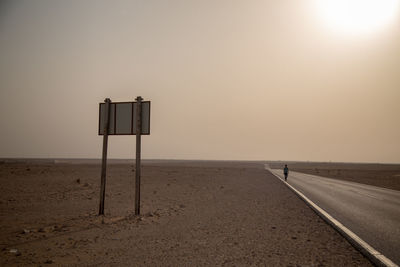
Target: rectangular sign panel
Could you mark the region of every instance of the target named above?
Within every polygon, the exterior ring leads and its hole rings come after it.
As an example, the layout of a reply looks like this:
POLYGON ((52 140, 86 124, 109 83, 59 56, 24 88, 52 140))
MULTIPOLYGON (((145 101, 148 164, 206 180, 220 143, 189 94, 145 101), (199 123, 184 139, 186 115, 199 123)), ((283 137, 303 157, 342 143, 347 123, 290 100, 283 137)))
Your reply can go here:
POLYGON ((120 103, 115 105, 115 111, 116 116, 115 123, 115 133, 123 135, 124 134, 132 134, 132 116, 133 112, 132 109, 133 105, 130 103, 120 103))
MULTIPOLYGON (((136 110, 137 102, 116 102, 110 104, 110 116, 109 135, 136 135, 136 110)), ((141 135, 150 135, 150 101, 142 101, 142 126, 141 135)), ((99 108, 99 125, 98 134, 103 136, 106 117, 106 108, 105 103, 100 103, 99 108)))
MULTIPOLYGON (((99 113, 99 135, 103 135, 104 131, 105 121, 106 117, 105 110, 105 104, 103 103, 100 104, 99 113)), ((109 124, 110 122, 109 129, 109 134, 115 132, 115 109, 115 104, 111 103, 110 106, 110 111, 109 124)))
MULTIPOLYGON (((142 104, 142 122, 141 131, 142 135, 149 135, 150 133, 150 101, 143 101, 142 104)), ((133 122, 133 132, 135 135, 136 131, 136 119, 134 119, 133 122)), ((134 118, 136 118, 136 110, 137 102, 133 102, 133 107, 135 115, 134 118)))

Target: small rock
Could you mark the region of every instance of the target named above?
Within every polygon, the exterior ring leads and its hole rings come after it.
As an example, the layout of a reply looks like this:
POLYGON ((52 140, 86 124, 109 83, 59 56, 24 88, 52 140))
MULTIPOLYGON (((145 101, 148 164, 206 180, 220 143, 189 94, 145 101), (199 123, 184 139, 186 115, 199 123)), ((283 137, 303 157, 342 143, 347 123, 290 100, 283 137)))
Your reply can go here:
POLYGON ((80 178, 76 179, 76 183, 80 184, 80 179, 78 179, 80 178))
POLYGON ((42 233, 45 232, 44 228, 40 228, 39 227, 38 232, 42 233))
POLYGON ((26 168, 26 171, 30 171, 31 169, 30 168, 26 168))
POLYGON ((10 249, 9 252, 15 254, 16 256, 20 256, 21 254, 21 252, 17 249, 10 249))
POLYGON ((23 229, 22 234, 26 234, 30 233, 30 230, 26 229, 23 229))
POLYGON ((297 239, 297 237, 293 236, 292 238, 293 240, 297 239))
POLYGON ((54 262, 50 259, 47 260, 43 263, 47 264, 51 264, 54 262))
POLYGON ((270 227, 273 229, 276 229, 276 227, 274 226, 270 227))

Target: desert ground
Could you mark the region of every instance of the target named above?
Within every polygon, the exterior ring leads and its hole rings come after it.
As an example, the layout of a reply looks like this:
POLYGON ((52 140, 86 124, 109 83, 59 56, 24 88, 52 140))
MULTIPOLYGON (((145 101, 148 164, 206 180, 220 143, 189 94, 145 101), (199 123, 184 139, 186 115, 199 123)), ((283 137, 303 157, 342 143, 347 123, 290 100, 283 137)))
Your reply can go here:
POLYGON ((3 161, 0 165, 0 246, 0 266, 38 266, 42 265, 71 266, 234 266, 256 265, 263 266, 371 266, 370 262, 319 217, 279 180, 264 169, 264 162, 144 161, 142 169, 141 206, 142 216, 134 216, 134 165, 130 163, 109 163, 108 168, 105 209, 105 216, 98 216, 101 165, 94 163, 46 162, 42 161, 12 162, 3 161))
POLYGON ((400 190, 400 164, 381 164, 349 163, 340 163, 318 162, 270 162, 270 168, 279 168, 283 169, 284 163, 288 164, 289 169, 294 171, 326 177, 354 182, 376 186, 396 190, 400 190))

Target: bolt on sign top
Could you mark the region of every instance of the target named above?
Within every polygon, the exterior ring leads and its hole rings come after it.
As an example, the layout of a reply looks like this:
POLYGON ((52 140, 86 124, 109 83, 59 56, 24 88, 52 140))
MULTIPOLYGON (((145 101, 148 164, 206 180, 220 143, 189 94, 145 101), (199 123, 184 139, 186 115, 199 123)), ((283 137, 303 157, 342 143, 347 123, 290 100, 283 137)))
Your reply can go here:
MULTIPOLYGON (((136 116, 137 107, 137 102, 115 102, 110 104, 109 130, 108 135, 136 135, 136 125, 137 121, 136 116)), ((141 135, 150 135, 150 101, 144 101, 140 103, 142 108, 141 117, 141 135)), ((98 135, 104 135, 104 132, 106 120, 106 103, 99 103, 99 122, 98 135)))

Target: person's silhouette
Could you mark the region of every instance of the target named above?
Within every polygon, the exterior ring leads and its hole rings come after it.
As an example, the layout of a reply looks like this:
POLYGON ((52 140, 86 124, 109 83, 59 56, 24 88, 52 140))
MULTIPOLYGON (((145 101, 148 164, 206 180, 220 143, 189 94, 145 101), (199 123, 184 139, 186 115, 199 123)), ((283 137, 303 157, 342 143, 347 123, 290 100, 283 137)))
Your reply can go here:
POLYGON ((289 169, 285 163, 285 166, 283 170, 285 178, 285 181, 287 181, 288 173, 289 173, 289 169))

